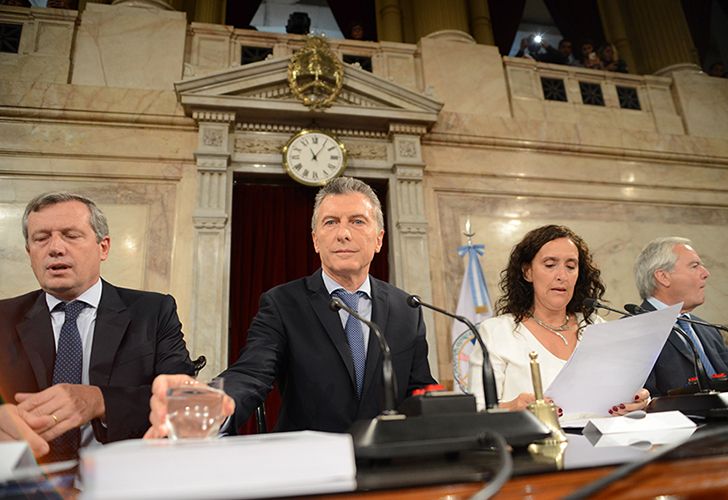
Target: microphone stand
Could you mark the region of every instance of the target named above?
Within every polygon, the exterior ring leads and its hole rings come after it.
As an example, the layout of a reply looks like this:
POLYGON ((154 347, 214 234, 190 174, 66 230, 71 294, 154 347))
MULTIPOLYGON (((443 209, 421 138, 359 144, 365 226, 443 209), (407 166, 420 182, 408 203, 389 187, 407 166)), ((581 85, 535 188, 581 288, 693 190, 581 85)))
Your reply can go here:
POLYGON ((407 299, 408 306, 415 308, 420 307, 425 307, 455 319, 460 322, 466 325, 472 333, 480 346, 483 355, 482 372, 482 380, 486 409, 492 409, 497 407, 498 403, 497 391, 493 369, 490 363, 488 350, 477 329, 469 319, 463 316, 456 315, 449 312, 436 306, 423 302, 419 296, 415 295, 410 295, 407 299))
POLYGON ((366 319, 356 311, 349 307, 338 297, 333 297, 328 306, 334 311, 338 311, 342 309, 358 320, 366 324, 374 334, 377 339, 383 355, 383 362, 382 367, 384 391, 384 409, 382 414, 387 415, 393 415, 397 414, 396 407, 397 391, 395 374, 393 367, 390 348, 379 327, 373 322, 366 319))
MULTIPOLYGON (((647 412, 657 412, 678 410, 689 416, 695 416, 707 419, 715 418, 724 419, 728 416, 728 406, 719 393, 714 390, 712 383, 706 372, 691 338, 678 326, 674 326, 672 330, 686 341, 692 352, 698 392, 694 393, 670 394, 653 398, 647 408, 647 412), (706 383, 707 389, 703 389, 703 383, 706 383)), ((625 304, 625 309, 634 315, 649 312, 636 304, 625 304)))
MULTIPOLYGON (((354 421, 348 432, 352 435, 358 470, 366 470, 369 464, 377 464, 379 460, 401 457, 444 456, 481 447, 484 433, 494 431, 499 433, 512 447, 524 447, 534 441, 548 437, 550 430, 529 411, 512 412, 495 410, 491 412, 474 412, 446 411, 439 413, 408 416, 395 410, 396 394, 395 374, 393 368, 389 346, 376 324, 363 318, 336 297, 331 299, 329 306, 334 311, 342 309, 368 325, 379 341, 383 356, 383 365, 385 400, 383 413, 374 418, 354 421)), ((486 350, 484 354, 486 363, 488 359, 486 350)), ((495 384, 493 383, 493 394, 495 394, 495 384)))

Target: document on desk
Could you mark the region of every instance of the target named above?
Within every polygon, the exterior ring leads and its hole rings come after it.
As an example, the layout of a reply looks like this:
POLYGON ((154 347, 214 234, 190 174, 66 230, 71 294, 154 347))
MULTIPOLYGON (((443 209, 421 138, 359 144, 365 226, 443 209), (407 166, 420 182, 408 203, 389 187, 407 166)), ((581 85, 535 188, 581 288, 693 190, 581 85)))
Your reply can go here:
POLYGON ((590 325, 584 330, 583 337, 571 357, 544 393, 563 409, 566 417, 577 414, 600 416, 609 416, 608 411, 612 406, 631 401, 638 390, 642 388, 668 337, 679 313, 682 304, 676 304, 665 309, 604 323, 590 325))
POLYGON ((356 487, 356 467, 351 435, 307 431, 230 437, 210 440, 129 440, 109 444, 84 451, 81 457, 81 470, 84 483, 82 498, 98 500, 125 500, 131 498, 158 499, 177 499, 295 497, 303 495, 353 491, 356 487))

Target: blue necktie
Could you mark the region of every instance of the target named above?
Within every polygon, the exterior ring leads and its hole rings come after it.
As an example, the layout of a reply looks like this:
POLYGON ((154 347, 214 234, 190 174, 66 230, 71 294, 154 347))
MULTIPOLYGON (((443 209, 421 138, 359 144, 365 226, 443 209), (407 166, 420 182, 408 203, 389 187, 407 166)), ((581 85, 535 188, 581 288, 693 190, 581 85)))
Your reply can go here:
MULTIPOLYGON (((345 324, 345 332, 352 355, 356 382, 357 396, 361 397, 363 387, 366 358, 366 354, 362 326, 360 321, 350 315, 345 324)), ((358 313, 358 304, 360 295, 365 296, 364 292, 349 293, 342 289, 337 289, 332 294, 340 299, 350 308, 358 313)))
POLYGON ((717 373, 716 372, 712 364, 708 358, 695 332, 690 324, 690 323, 681 319, 688 316, 681 315, 678 319, 678 324, 683 331, 690 337, 698 353, 700 359, 709 377, 717 373))
MULTIPOLYGON (((53 385, 62 383, 75 384, 82 384, 83 348, 79 331, 77 325, 77 319, 82 310, 87 307, 86 303, 77 301, 59 303, 54 310, 65 311, 65 318, 59 337, 52 381, 53 385)), ((76 457, 80 444, 80 429, 76 428, 68 431, 51 442, 52 456, 54 460, 63 460, 76 457)))

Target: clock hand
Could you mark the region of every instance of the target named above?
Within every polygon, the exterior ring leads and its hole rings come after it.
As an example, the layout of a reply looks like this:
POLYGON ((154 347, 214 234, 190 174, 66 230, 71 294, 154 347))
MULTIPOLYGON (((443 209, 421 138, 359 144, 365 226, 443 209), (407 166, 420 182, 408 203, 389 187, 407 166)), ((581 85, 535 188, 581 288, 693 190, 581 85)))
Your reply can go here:
MULTIPOLYGON (((309 148, 309 149, 312 154, 312 160, 314 161, 318 161, 317 158, 317 154, 319 153, 314 153, 312 148, 309 148)), ((320 154, 320 151, 319 152, 320 154)))
POLYGON ((327 141, 324 142, 324 143, 318 151, 314 156, 317 157, 325 147, 327 143, 327 141))

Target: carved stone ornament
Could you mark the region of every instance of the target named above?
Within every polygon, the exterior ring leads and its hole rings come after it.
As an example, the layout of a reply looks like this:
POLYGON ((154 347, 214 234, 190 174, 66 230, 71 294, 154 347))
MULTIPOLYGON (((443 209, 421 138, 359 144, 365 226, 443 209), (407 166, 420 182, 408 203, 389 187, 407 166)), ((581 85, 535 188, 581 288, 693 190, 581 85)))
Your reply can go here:
POLYGON ((223 138, 222 131, 214 129, 206 129, 203 133, 203 145, 210 147, 218 147, 222 146, 223 138))
POLYGON ((417 158, 417 144, 412 141, 401 141, 399 144, 399 156, 405 158, 417 158))
POLYGON ((292 92, 304 105, 313 109, 328 107, 334 102, 342 89, 344 73, 343 66, 334 53, 330 49, 326 40, 323 36, 310 36, 303 48, 293 54, 288 66, 288 81, 292 92))

